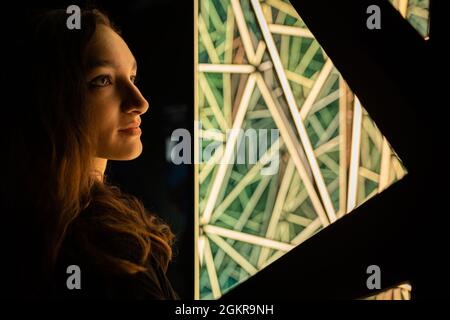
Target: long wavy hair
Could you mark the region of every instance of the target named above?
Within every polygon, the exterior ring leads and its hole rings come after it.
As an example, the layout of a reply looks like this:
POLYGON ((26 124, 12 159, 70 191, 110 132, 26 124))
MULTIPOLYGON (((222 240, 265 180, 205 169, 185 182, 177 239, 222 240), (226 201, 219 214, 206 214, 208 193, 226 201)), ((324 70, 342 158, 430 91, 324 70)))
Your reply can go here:
POLYGON ((172 248, 174 236, 169 227, 157 216, 146 211, 141 200, 124 192, 104 179, 99 179, 92 174, 95 151, 91 140, 93 128, 85 101, 87 88, 84 69, 86 48, 98 25, 103 24, 118 32, 105 14, 96 9, 84 9, 81 13, 81 29, 69 30, 66 26, 67 13, 63 10, 51 10, 37 16, 16 42, 17 50, 11 50, 6 75, 8 95, 6 119, 10 120, 3 127, 2 137, 7 137, 3 144, 5 152, 1 188, 3 217, 9 231, 8 255, 12 261, 10 270, 17 276, 12 286, 18 295, 40 295, 49 285, 62 246, 69 233, 75 236, 84 251, 108 272, 133 274, 145 270, 145 263, 152 254, 165 271, 172 257, 172 248))

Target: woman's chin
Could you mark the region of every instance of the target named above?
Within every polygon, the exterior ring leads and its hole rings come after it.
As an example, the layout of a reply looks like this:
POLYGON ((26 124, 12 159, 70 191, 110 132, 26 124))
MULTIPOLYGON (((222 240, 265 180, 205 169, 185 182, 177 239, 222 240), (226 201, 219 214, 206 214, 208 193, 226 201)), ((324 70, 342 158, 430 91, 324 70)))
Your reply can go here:
POLYGON ((136 145, 135 147, 128 150, 124 150, 123 152, 117 153, 114 154, 107 158, 110 160, 124 161, 133 160, 137 158, 141 155, 142 151, 142 145, 139 141, 139 145, 136 145))

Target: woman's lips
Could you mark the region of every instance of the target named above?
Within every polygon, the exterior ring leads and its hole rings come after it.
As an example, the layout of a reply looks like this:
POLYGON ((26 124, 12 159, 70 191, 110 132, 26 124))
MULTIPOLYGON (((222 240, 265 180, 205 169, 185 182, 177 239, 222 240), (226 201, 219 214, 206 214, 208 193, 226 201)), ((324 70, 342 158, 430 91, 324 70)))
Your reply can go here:
POLYGON ((133 127, 135 128, 131 128, 120 130, 118 131, 129 135, 138 135, 142 133, 141 129, 139 128, 141 127, 133 127))

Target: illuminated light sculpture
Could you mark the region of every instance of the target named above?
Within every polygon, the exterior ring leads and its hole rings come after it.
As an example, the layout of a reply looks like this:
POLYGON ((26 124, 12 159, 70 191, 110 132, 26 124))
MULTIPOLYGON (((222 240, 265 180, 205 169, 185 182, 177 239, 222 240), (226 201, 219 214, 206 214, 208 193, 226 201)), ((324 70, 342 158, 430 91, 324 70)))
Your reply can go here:
POLYGON ((403 177, 406 170, 386 139, 353 94, 289 1, 273 0, 196 0, 195 64, 196 68, 195 119, 203 125, 195 130, 196 165, 195 182, 196 242, 195 299, 216 299, 325 227, 403 177), (262 175, 263 162, 240 164, 232 161, 238 138, 224 134, 230 129, 279 129, 280 137, 269 145, 263 157, 270 158, 279 152, 280 160, 279 169, 274 175, 262 175), (219 146, 209 161, 198 162, 199 157, 212 142, 219 146))
POLYGON ((429 34, 429 12, 430 0, 389 0, 390 2, 411 25, 425 38, 427 38, 429 34))
POLYGON ((363 300, 411 300, 411 296, 412 288, 410 283, 403 283, 399 285, 389 289, 384 290, 374 295, 373 295, 363 298, 363 300))

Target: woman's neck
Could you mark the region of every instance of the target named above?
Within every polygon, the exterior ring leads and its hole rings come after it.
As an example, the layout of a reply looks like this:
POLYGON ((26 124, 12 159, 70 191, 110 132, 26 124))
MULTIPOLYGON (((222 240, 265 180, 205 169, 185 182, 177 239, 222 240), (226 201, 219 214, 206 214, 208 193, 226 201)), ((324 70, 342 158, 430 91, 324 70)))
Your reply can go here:
POLYGON ((94 157, 93 162, 94 171, 94 175, 101 181, 103 182, 105 169, 106 169, 107 161, 107 159, 102 158, 94 157))

